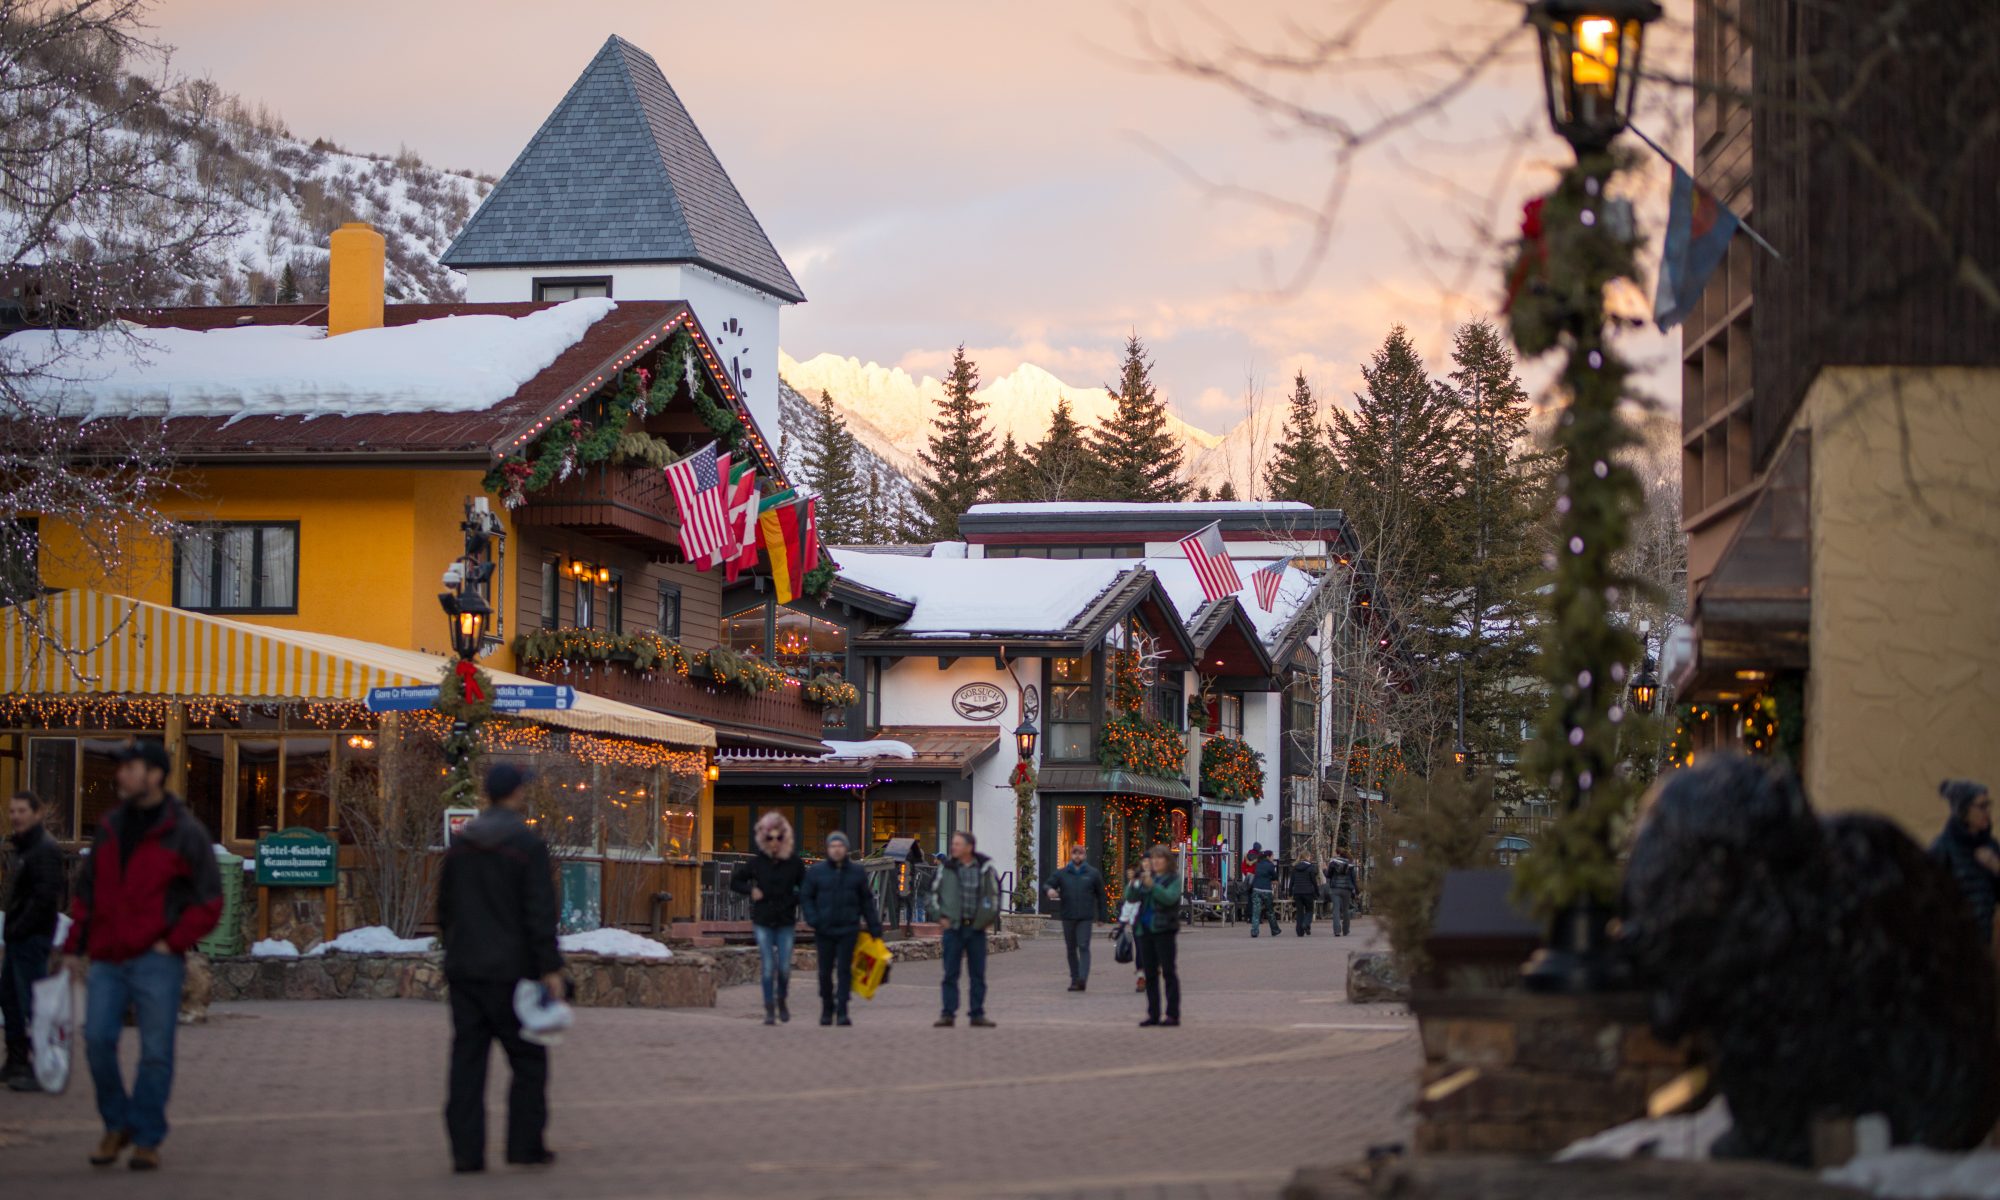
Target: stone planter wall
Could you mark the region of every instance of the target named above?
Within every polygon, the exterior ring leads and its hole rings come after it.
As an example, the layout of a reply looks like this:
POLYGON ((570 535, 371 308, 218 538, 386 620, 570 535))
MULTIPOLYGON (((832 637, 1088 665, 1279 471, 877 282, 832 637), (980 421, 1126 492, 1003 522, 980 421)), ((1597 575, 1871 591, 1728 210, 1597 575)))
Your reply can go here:
POLYGON ((1415 1145, 1422 1152, 1548 1154, 1586 1136, 1646 1115, 1649 1094, 1687 1069, 1685 1049, 1662 1045, 1649 1032, 1644 996, 1633 994, 1589 996, 1542 996, 1522 992, 1450 993, 1418 990, 1410 1003, 1419 1020, 1425 1057, 1415 1145))
MULTIPOLYGON (((717 988, 759 983, 761 973, 759 953, 755 947, 729 947, 688 952, 677 951, 677 957, 706 959, 711 963, 717 988)), ((888 941, 893 962, 926 961, 940 958, 942 942, 937 937, 888 941)), ((795 975, 811 975, 817 972, 817 956, 810 935, 802 932, 794 948, 792 969, 795 975)), ((1012 932, 993 931, 988 935, 989 953, 1000 953, 1018 950, 1021 936, 1012 932)))

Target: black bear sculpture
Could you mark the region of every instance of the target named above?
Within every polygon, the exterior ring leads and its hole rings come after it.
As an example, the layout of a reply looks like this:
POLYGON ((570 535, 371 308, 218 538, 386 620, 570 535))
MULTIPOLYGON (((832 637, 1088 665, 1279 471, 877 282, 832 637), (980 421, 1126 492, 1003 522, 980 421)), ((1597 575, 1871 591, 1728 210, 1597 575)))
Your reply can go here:
POLYGON ((1668 1040, 1694 1036, 1733 1115, 1733 1128, 1711 1149, 1715 1155, 1809 1164, 1814 1118, 1883 1114, 1895 1143, 1964 1150, 1981 1142, 2000 1118, 2000 989, 1990 951, 1977 942, 1951 880, 1895 824, 1866 814, 1817 819, 1790 769, 1742 757, 1720 757, 1673 774, 1657 788, 1640 823, 1627 871, 1620 941, 1652 999, 1655 1031, 1668 1040))

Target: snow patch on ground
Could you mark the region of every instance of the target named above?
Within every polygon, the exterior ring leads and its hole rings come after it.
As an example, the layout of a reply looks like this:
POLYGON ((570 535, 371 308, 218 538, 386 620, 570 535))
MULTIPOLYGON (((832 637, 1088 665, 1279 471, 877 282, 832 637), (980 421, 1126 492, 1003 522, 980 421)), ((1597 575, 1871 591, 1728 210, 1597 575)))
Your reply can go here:
POLYGON ((591 954, 612 957, 658 959, 663 960, 672 957, 671 952, 665 945, 627 930, 604 928, 585 932, 562 935, 558 940, 559 948, 566 953, 591 954))
POLYGON ((1642 1156, 1675 1161, 1702 1161, 1710 1158, 1710 1147, 1732 1126, 1727 1101, 1719 1097, 1695 1114, 1634 1120, 1573 1143, 1554 1155, 1557 1163, 1585 1159, 1628 1159, 1642 1156))
POLYGON ((551 363, 615 306, 608 298, 579 299, 518 318, 485 314, 448 317, 327 337, 323 326, 249 326, 208 330, 152 329, 126 325, 99 331, 25 331, 0 342, 0 362, 34 363, 60 359, 61 371, 28 375, 21 384, 32 402, 64 415, 89 419, 128 417, 348 416, 371 413, 484 411, 507 398, 551 363))
POLYGON ((884 757, 889 758, 914 759, 915 749, 907 742, 891 739, 882 739, 860 742, 823 739, 823 744, 828 747, 828 753, 818 756, 822 759, 884 757))
POLYGON ((266 939, 254 943, 250 949, 250 955, 255 958, 300 958, 300 952, 291 942, 280 939, 266 939))
POLYGON ((1906 1200, 2000 1200, 2000 1150, 1982 1149, 1961 1153, 1950 1153, 1919 1147, 1904 1147, 1857 1157, 1844 1166, 1823 1171, 1821 1178, 1830 1183, 1856 1188, 1877 1196, 1906 1200))
POLYGON ((425 953, 435 948, 435 938, 401 938, 388 928, 381 926, 368 926, 345 931, 332 941, 320 944, 308 952, 308 956, 318 956, 334 952, 361 954, 404 954, 425 953))

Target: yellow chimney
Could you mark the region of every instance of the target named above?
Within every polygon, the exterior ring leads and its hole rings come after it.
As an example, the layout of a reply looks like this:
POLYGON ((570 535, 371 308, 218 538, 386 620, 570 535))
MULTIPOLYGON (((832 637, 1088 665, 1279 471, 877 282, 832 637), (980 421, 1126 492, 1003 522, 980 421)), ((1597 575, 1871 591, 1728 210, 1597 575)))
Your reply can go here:
POLYGON ((328 334, 334 336, 356 330, 378 328, 383 325, 385 241, 382 235, 365 222, 348 222, 333 232, 330 239, 328 334))

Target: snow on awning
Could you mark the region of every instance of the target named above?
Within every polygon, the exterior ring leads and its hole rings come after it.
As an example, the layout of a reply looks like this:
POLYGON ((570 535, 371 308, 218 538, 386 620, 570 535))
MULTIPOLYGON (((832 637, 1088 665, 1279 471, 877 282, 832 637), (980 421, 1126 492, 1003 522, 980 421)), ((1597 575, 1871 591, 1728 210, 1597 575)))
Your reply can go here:
MULTIPOLYGON (((74 588, 27 602, 38 607, 37 622, 67 647, 88 648, 74 666, 42 645, 14 606, 0 611, 0 695, 109 695, 285 701, 363 701, 373 686, 435 686, 448 662, 440 656, 315 632, 274 628, 166 607, 109 593, 74 588)), ((522 717, 542 725, 646 740, 682 747, 714 747, 715 731, 707 726, 579 691, 570 710, 533 710, 522 717)), ((488 671, 495 684, 536 685, 541 681, 505 672, 488 671)))
POLYGON ((608 299, 588 297, 517 317, 474 313, 354 331, 329 339, 323 326, 255 325, 203 330, 122 325, 94 331, 30 330, 0 340, 0 363, 57 363, 56 370, 28 372, 19 382, 28 399, 56 415, 88 419, 135 417, 355 416, 360 414, 485 411, 511 396, 583 337, 587 330, 616 306, 608 299))

